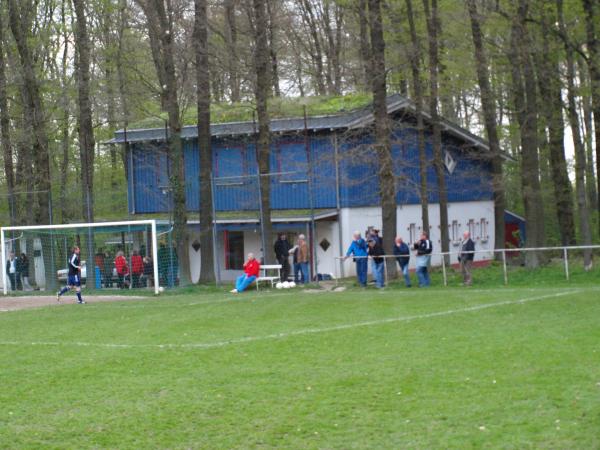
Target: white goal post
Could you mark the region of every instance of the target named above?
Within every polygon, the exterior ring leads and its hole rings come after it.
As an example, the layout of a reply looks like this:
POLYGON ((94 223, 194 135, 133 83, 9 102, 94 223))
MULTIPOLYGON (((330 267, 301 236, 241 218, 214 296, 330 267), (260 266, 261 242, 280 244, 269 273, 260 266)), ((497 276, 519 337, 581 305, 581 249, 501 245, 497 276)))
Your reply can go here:
MULTIPOLYGON (((155 219, 144 220, 109 222, 81 223, 49 225, 14 226, 0 227, 0 239, 1 247, 3 292, 5 296, 8 294, 7 259, 7 250, 6 239, 7 233, 18 232, 22 233, 29 232, 56 232, 72 230, 89 230, 97 228, 101 228, 138 227, 142 226, 149 227, 151 231, 151 249, 153 265, 154 289, 155 295, 160 292, 159 285, 158 252, 157 246, 158 242, 157 235, 157 224, 155 219)), ((93 259, 94 255, 87 255, 93 259)))

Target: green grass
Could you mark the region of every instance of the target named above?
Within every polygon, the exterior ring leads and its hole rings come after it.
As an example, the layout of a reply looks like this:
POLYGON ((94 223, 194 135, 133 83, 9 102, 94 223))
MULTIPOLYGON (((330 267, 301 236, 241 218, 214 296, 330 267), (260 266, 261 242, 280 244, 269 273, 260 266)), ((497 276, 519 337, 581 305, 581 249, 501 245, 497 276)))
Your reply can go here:
MULTIPOLYGON (((303 117, 305 107, 308 116, 331 115, 346 112, 368 106, 372 99, 370 95, 365 93, 353 93, 341 96, 278 97, 269 99, 269 114, 272 119, 279 118, 303 117)), ((239 103, 220 103, 211 105, 211 124, 221 123, 253 121, 253 111, 257 110, 253 102, 241 102, 239 103)), ((131 124, 130 128, 163 128, 167 117, 165 112, 155 111, 154 116, 131 124)), ((192 108, 184 112, 182 119, 183 125, 195 125, 197 121, 196 111, 192 108)))
POLYGON ((600 447, 600 289, 574 286, 564 287, 453 288, 362 290, 352 288, 344 292, 254 291, 235 296, 207 288, 188 288, 185 292, 137 301, 53 307, 0 314, 0 379, 3 385, 0 395, 0 440, 3 448, 391 448, 592 448, 600 447))

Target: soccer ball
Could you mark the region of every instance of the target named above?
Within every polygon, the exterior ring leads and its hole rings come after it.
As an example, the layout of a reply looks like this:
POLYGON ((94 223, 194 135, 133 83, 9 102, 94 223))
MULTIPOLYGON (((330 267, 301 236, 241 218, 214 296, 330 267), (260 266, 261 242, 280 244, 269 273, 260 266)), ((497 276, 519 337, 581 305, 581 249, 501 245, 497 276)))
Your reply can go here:
POLYGON ((289 282, 289 286, 290 288, 294 288, 296 287, 296 283, 294 281, 290 281, 292 282, 289 282))
POLYGON ((290 285, 288 281, 284 281, 282 284, 283 284, 283 288, 286 289, 290 288, 290 285))
POLYGON ((283 288, 283 284, 281 282, 277 282, 275 287, 278 289, 282 289, 283 288))
POLYGON ((165 289, 163 288, 165 287, 161 286, 158 288, 159 293, 163 293, 165 289))

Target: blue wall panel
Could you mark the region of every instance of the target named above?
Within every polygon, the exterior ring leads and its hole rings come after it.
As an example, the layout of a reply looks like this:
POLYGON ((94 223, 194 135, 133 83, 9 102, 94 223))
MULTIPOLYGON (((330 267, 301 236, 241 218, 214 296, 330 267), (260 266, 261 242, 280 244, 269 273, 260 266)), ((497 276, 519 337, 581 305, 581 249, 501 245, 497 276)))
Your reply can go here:
MULTIPOLYGON (((273 140, 270 160, 271 180, 271 204, 273 209, 309 209, 311 205, 309 190, 309 162, 312 163, 312 204, 313 208, 335 208, 337 203, 334 136, 310 134, 308 153, 303 136, 278 138, 273 140)), ((255 146, 245 138, 213 142, 213 163, 215 206, 218 211, 259 210, 259 192, 255 146)), ((375 206, 379 204, 379 167, 376 153, 372 146, 374 139, 370 134, 356 134, 339 138, 339 159, 340 203, 342 207, 375 206)), ((136 213, 168 212, 169 196, 162 193, 159 186, 168 186, 168 161, 163 146, 147 144, 133 145, 133 196, 136 213)), ((490 164, 462 151, 459 142, 444 138, 444 151, 449 152, 457 163, 452 175, 444 168, 449 201, 456 202, 492 199, 490 164)), ((417 138, 415 128, 399 127, 392 133, 392 149, 397 187, 397 203, 402 204, 420 204, 420 177, 417 138)), ((197 211, 199 207, 198 171, 199 165, 196 140, 185 140, 184 148, 187 206, 189 211, 197 211)), ((429 164, 427 171, 428 195, 430 203, 438 202, 436 174, 432 162, 431 136, 427 135, 426 151, 429 164)))

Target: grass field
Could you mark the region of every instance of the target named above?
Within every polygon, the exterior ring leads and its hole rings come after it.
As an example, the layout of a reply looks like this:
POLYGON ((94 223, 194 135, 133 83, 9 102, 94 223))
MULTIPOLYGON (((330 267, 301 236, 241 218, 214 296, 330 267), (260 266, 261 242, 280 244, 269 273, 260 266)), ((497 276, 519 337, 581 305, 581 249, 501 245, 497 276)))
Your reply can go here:
POLYGON ((592 286, 555 286, 470 289, 349 289, 343 292, 310 293, 301 291, 249 292, 239 296, 197 289, 144 300, 40 308, 0 314, 0 447, 8 448, 356 448, 600 448, 600 290, 592 286))

